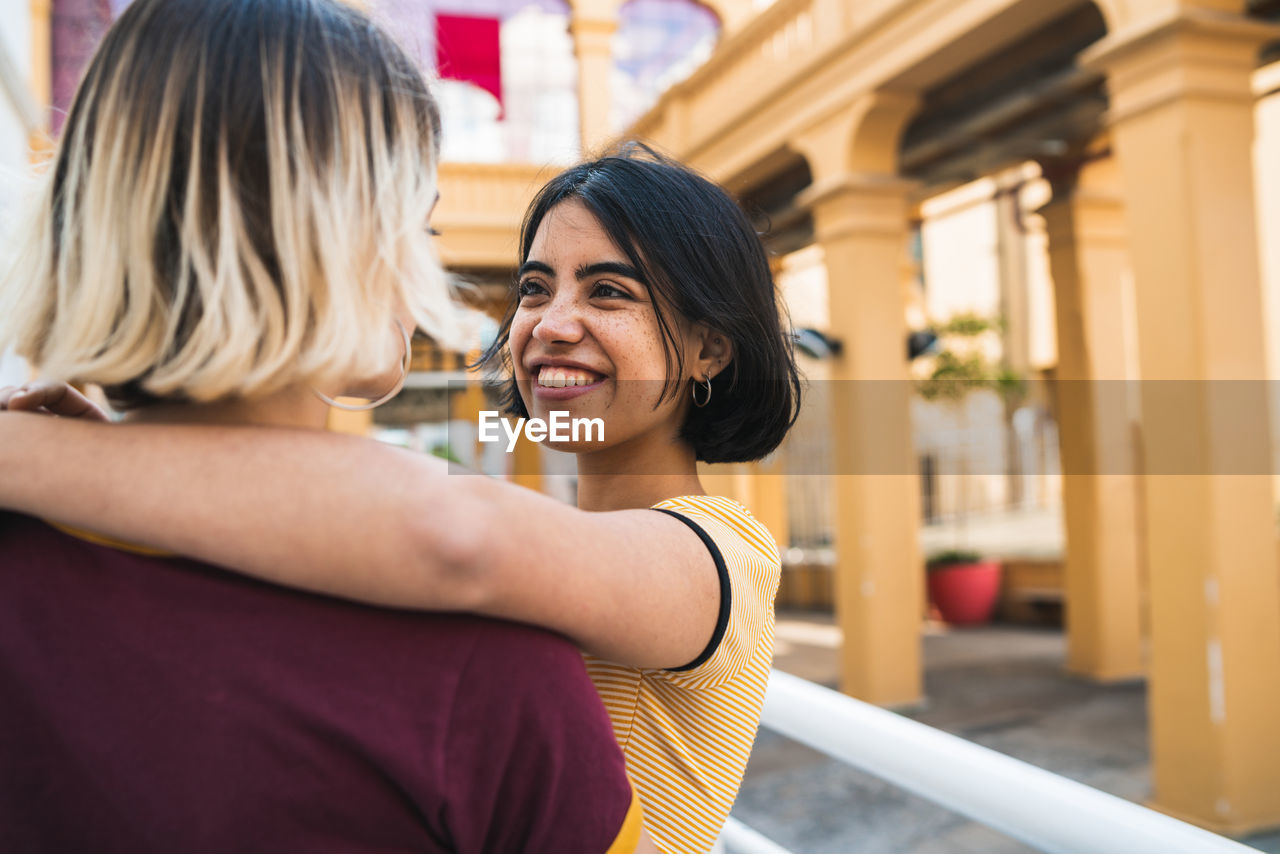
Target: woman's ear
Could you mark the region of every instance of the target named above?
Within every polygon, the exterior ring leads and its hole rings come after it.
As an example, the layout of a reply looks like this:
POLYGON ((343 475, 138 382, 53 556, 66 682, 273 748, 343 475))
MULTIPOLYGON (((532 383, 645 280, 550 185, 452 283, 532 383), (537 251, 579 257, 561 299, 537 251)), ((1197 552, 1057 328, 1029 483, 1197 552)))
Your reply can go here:
POLYGON ((698 325, 696 331, 699 341, 698 353, 694 377, 699 380, 716 376, 732 361, 734 354, 732 342, 722 333, 706 326, 698 325))

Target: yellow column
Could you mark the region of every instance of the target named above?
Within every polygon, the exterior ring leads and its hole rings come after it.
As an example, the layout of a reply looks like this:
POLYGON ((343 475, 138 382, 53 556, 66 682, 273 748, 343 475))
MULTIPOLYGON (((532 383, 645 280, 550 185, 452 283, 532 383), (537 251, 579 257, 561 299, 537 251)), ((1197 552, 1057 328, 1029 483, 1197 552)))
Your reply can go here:
POLYGON ((541 448, 539 444, 528 440, 522 431, 513 450, 511 482, 536 491, 542 491, 543 482, 542 473, 541 448))
POLYGON ((41 112, 41 126, 30 133, 28 139, 29 155, 33 164, 43 163, 53 148, 49 135, 49 109, 52 99, 52 0, 30 0, 31 47, 30 90, 33 99, 41 112))
POLYGON ((612 103, 610 82, 613 66, 612 40, 618 26, 618 11, 614 0, 575 0, 570 21, 570 30, 578 63, 578 101, 581 148, 584 158, 598 152, 612 137, 610 121, 612 103))
POLYGON ((836 613, 845 635, 841 655, 841 688, 849 694, 882 705, 900 705, 918 701, 921 695, 920 637, 923 570, 918 545, 919 501, 911 438, 905 344, 906 328, 900 278, 908 234, 908 184, 896 180, 848 176, 816 185, 805 200, 812 207, 817 238, 827 265, 831 332, 843 342, 843 353, 832 364, 830 385, 833 421, 836 564, 836 613))
MULTIPOLYGON (((449 422, 464 422, 472 428, 478 428, 481 412, 485 410, 487 404, 480 373, 476 371, 468 371, 465 383, 461 388, 452 382, 450 392, 449 422)), ((453 453, 477 470, 481 469, 480 462, 482 448, 475 435, 468 430, 461 431, 450 428, 450 443, 457 442, 466 437, 470 447, 452 447, 453 453)), ((479 351, 471 351, 466 356, 466 364, 473 364, 479 356, 479 351)))
POLYGON ((1000 293, 1000 314, 1004 322, 1001 332, 1004 363, 1024 376, 1031 371, 1031 316, 1030 312, 1028 252, 1020 193, 1027 180, 1025 169, 1020 165, 995 174, 996 192, 993 204, 996 218, 996 255, 1000 293))
POLYGON ((336 408, 330 408, 327 420, 327 429, 334 432, 367 437, 372 429, 373 421, 373 411, 349 411, 336 408))
POLYGON ((1249 86, 1259 46, 1280 36, 1280 28, 1225 13, 1192 9, 1182 8, 1144 26, 1125 28, 1087 51, 1084 62, 1107 72, 1111 99, 1111 129, 1124 181, 1134 267, 1142 399, 1145 516, 1150 574, 1151 644, 1149 705, 1155 804, 1162 809, 1224 832, 1239 832, 1280 823, 1280 592, 1270 474, 1269 417, 1262 380, 1266 377, 1251 145, 1254 133, 1254 99, 1249 86))
POLYGON ((786 476, 782 470, 780 459, 776 455, 770 459, 748 465, 751 485, 751 503, 747 506, 752 513, 773 535, 780 552, 784 552, 789 546, 789 522, 787 501, 786 476))
POLYGON ((1057 392, 1066 537, 1067 669, 1074 673, 1104 682, 1129 678, 1145 673, 1136 493, 1129 401, 1136 388, 1127 372, 1126 288, 1131 276, 1123 206, 1113 157, 1079 167, 1067 166, 1067 173, 1053 179, 1054 199, 1040 211, 1047 225, 1051 273, 1054 282, 1059 359, 1057 392))
POLYGON ((745 475, 741 465, 732 463, 712 464, 698 463, 698 478, 707 494, 730 498, 741 503, 750 508, 753 500, 752 485, 745 475))

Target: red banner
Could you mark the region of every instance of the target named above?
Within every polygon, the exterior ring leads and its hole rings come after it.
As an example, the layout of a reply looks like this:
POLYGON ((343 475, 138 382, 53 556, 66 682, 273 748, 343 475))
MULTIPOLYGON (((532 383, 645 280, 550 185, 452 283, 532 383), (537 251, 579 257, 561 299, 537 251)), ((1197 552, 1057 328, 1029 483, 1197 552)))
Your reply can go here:
POLYGON ((495 17, 480 17, 444 14, 436 14, 436 68, 441 78, 468 82, 492 94, 498 102, 500 120, 503 114, 500 38, 500 20, 495 17))

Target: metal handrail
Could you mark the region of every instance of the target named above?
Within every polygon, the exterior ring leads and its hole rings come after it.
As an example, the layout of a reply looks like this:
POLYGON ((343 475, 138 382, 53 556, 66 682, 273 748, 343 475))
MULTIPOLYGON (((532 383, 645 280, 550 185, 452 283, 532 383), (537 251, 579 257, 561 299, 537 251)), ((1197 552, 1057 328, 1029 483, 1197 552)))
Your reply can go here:
POLYGON ((728 818, 720 836, 720 847, 713 849, 712 854, 781 854, 793 854, 789 851, 748 826, 733 818, 728 818))
MULTIPOLYGON (((1255 849, 944 732, 775 669, 770 677, 761 725, 1021 841, 1038 850, 1058 854, 1130 854, 1150 851, 1165 854, 1257 854, 1255 849)), ((786 849, 751 847, 764 837, 744 826, 753 836, 742 834, 739 827, 728 828, 722 839, 729 854, 777 853, 786 849)))

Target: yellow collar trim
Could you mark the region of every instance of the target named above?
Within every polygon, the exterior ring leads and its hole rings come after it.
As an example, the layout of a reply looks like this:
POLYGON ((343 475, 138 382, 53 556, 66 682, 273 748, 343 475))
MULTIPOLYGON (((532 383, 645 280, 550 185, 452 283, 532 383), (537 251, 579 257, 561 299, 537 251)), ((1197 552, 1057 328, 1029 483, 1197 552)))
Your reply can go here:
POLYGON ((170 552, 115 539, 82 529, 47 520, 44 521, 52 527, 68 535, 93 544, 143 556, 156 557, 170 557, 175 556, 170 552))

